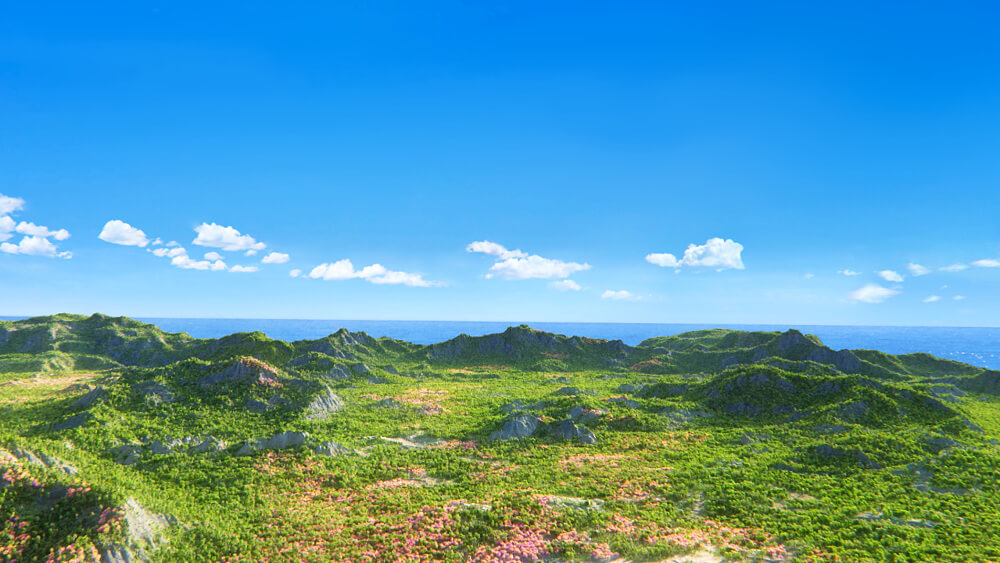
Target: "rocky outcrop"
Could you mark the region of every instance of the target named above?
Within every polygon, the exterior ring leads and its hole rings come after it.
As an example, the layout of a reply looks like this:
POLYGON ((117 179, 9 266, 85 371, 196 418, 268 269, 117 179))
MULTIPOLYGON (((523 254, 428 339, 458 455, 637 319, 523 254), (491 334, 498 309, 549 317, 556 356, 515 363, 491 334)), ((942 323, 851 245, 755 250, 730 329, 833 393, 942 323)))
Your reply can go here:
POLYGON ((101 386, 97 386, 86 393, 73 403, 73 408, 83 409, 88 408, 99 402, 104 401, 108 394, 106 389, 101 386))
POLYGON ((489 439, 503 441, 531 437, 548 436, 562 440, 575 440, 585 444, 595 444, 597 440, 593 432, 588 428, 575 424, 571 418, 548 424, 543 423, 538 417, 530 414, 517 414, 505 421, 501 429, 490 435, 489 439))
POLYGON ((538 428, 541 423, 537 416, 526 414, 518 414, 507 420, 499 430, 490 435, 489 440, 499 440, 504 441, 532 436, 538 428))
POLYGON ((590 445, 598 443, 595 434, 589 429, 585 427, 576 425, 572 420, 564 420, 545 425, 544 429, 545 433, 555 438, 563 440, 575 440, 590 445))
POLYGON ((333 414, 343 409, 346 405, 343 399, 331 391, 331 389, 326 388, 325 392, 311 401, 306 407, 304 417, 309 420, 324 420, 333 414))
POLYGON ((52 429, 55 431, 60 431, 74 429, 82 426, 94 418, 89 412, 85 412, 74 415, 52 425, 52 429))
POLYGON ((250 380, 260 378, 266 378, 276 380, 281 376, 278 370, 265 362, 251 357, 241 357, 225 369, 200 379, 199 383, 205 386, 214 386, 219 384, 250 380))
POLYGON ((73 466, 59 458, 48 455, 42 452, 36 452, 15 446, 9 452, 13 457, 28 463, 38 465, 59 471, 68 475, 75 475, 79 471, 73 466))
POLYGON ((308 433, 292 431, 287 431, 272 436, 268 438, 262 438, 245 442, 234 455, 240 456, 251 455, 253 452, 265 450, 278 450, 303 446, 306 442, 308 438, 308 433))
POLYGON ((134 390, 143 397, 147 404, 154 405, 168 404, 173 402, 175 398, 173 392, 163 384, 156 382, 144 382, 134 386, 134 390))
POLYGON ((329 441, 324 441, 313 450, 316 454, 328 457, 339 457, 353 455, 359 455, 360 452, 345 447, 335 442, 329 441))

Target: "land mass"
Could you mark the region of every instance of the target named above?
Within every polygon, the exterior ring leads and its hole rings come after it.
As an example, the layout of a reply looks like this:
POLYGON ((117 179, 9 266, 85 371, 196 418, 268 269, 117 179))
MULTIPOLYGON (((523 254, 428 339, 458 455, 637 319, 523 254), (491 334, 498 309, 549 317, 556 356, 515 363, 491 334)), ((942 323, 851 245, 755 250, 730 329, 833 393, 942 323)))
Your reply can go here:
POLYGON ((552 334, 521 325, 496 334, 423 345, 342 330, 321 339, 283 342, 256 331, 202 340, 123 317, 60 315, 0 323, 0 561, 483 561, 989 561, 1000 557, 1000 410, 1000 372, 921 354, 891 355, 871 350, 831 350, 814 336, 799 333, 707 330, 649 339, 634 347, 618 341, 552 334))

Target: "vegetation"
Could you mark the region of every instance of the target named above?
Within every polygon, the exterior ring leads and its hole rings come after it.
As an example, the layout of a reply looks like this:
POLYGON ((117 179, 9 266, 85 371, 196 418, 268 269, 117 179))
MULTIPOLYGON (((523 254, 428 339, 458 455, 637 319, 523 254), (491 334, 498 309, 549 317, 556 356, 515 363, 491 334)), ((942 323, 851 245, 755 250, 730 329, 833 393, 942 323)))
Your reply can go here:
POLYGON ((0 561, 322 561, 662 561, 681 553, 737 561, 986 561, 1000 559, 1000 373, 920 354, 893 356, 874 351, 832 351, 811 335, 711 330, 651 339, 640 345, 543 333, 524 326, 482 337, 464 336, 427 347, 343 330, 320 340, 285 343, 254 332, 200 340, 123 317, 56 315, 0 324, 0 561))

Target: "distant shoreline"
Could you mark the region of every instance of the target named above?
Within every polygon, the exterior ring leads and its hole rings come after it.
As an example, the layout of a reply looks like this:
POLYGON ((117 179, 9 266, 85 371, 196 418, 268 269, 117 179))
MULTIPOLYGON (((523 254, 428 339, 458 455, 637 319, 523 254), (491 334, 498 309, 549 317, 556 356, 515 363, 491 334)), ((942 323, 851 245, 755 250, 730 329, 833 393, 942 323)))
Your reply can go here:
MULTIPOLYGON (((828 346, 835 349, 873 349, 892 354, 923 352, 939 357, 993 369, 1000 369, 1000 327, 959 327, 763 324, 553 322, 348 320, 246 319, 137 317, 140 321, 153 324, 168 332, 185 332, 197 338, 216 338, 237 332, 261 331, 273 338, 289 342, 323 337, 343 328, 353 331, 362 331, 376 337, 386 336, 418 344, 431 344, 448 340, 462 334, 477 336, 500 332, 511 326, 525 324, 547 332, 622 341, 633 346, 649 338, 716 328, 752 331, 783 331, 793 328, 807 334, 815 334, 828 346)), ((17 320, 29 317, 0 317, 4 320, 17 320)))

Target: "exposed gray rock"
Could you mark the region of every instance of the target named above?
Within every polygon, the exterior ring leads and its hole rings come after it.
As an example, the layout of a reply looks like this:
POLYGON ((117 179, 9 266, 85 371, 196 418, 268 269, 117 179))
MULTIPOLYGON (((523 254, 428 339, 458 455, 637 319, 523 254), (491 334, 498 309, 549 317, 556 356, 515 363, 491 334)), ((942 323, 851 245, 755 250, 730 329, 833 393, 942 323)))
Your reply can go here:
POLYGON ((935 453, 937 453, 943 450, 955 447, 962 445, 955 440, 944 436, 926 436, 923 441, 926 446, 935 453))
POLYGON ((269 408, 269 405, 265 402, 254 399, 249 399, 245 405, 245 408, 251 412, 259 414, 266 412, 269 408))
POLYGON ((341 365, 336 365, 323 375, 326 377, 338 381, 343 381, 348 380, 352 377, 351 373, 348 369, 341 365))
POLYGON ((751 417, 758 416, 761 412, 760 407, 754 404, 743 402, 736 402, 728 405, 724 407, 723 411, 729 415, 751 417))
POLYGON ((820 395, 829 395, 838 393, 842 391, 842 386, 840 383, 831 381, 825 381, 815 388, 814 393, 820 395))
POLYGON ((532 415, 526 414, 519 414, 514 416, 505 422, 501 429, 490 435, 489 440, 508 440, 529 437, 538 429, 540 422, 538 418, 532 415))
POLYGON ((577 420, 583 422, 590 422, 598 419, 598 418, 606 413, 600 410, 586 408, 581 405, 578 405, 571 408, 568 412, 568 417, 573 420, 577 420))
POLYGON ((365 364, 361 362, 351 365, 351 371, 358 375, 364 375, 370 373, 371 369, 365 364))
POLYGON ((309 420, 323 420, 327 418, 332 414, 341 410, 345 407, 345 403, 343 399, 337 395, 330 389, 326 388, 325 392, 314 399, 306 408, 304 416, 309 420))
POLYGON ((335 442, 329 441, 325 441, 315 448, 314 452, 319 455, 330 457, 338 457, 359 454, 356 451, 345 447, 335 442))
POLYGON ((824 459, 833 459, 848 458, 854 461, 858 465, 867 469, 881 469, 881 466, 872 460, 863 452, 860 449, 854 448, 847 450, 831 446, 826 444, 822 444, 813 449, 813 453, 817 456, 824 459))
POLYGON ((42 452, 33 452, 29 450, 18 447, 11 448, 10 454, 14 457, 28 463, 34 464, 57 470, 68 475, 74 475, 79 472, 76 468, 63 460, 54 456, 50 456, 42 452))
POLYGON ((142 447, 134 444, 126 444, 107 450, 113 456, 115 463, 123 465, 133 465, 139 461, 139 456, 142 452, 142 447))
POLYGON ((155 440, 150 445, 150 450, 153 454, 158 455, 166 455, 174 453, 170 446, 167 445, 158 440, 155 440))
POLYGON ((74 408, 88 408, 97 403, 106 399, 107 395, 107 390, 101 386, 97 386, 89 391, 74 402, 74 408))
POLYGON ((262 361, 251 358, 240 358, 223 370, 200 379, 199 383, 204 386, 212 386, 224 383, 250 380, 262 377, 266 377, 272 379, 276 379, 281 376, 278 371, 272 366, 262 361))
POLYGON ((72 416, 54 424, 51 428, 55 431, 60 431, 78 428, 84 425, 95 417, 88 412, 84 412, 72 416))
POLYGON ((870 409, 870 405, 864 401, 853 401, 840 406, 837 411, 837 416, 844 421, 856 423, 865 421, 868 417, 870 409))
POLYGON ((576 440, 589 445, 596 444, 597 440, 593 432, 589 429, 585 427, 577 425, 570 420, 562 420, 545 426, 546 433, 554 437, 565 440, 576 440))
POLYGON ((375 406, 382 408, 399 409, 405 406, 392 398, 387 397, 377 402, 375 406))
POLYGON ((581 395, 584 394, 584 391, 578 388, 574 387, 562 387, 553 392, 554 395, 565 396, 581 395))
POLYGON ((616 392, 620 393, 637 394, 641 392, 646 386, 643 384, 623 384, 616 388, 616 392))
POLYGON ((305 444, 306 440, 310 435, 305 432, 293 432, 289 431, 274 435, 269 438, 261 438, 253 442, 253 450, 283 450, 287 448, 294 448, 305 444))
POLYGON ((612 397, 605 400, 610 403, 619 404, 626 407, 631 408, 640 408, 641 405, 636 401, 625 397, 612 397))
POLYGON ((365 380, 370 384, 387 384, 388 380, 382 377, 376 376, 370 376, 365 380))
POLYGON ((761 442, 769 441, 771 435, 765 434, 761 434, 748 432, 744 432, 741 436, 737 438, 737 442, 743 445, 749 445, 761 442))
POLYGON ((384 371, 391 374, 396 375, 400 375, 400 373, 394 366, 390 365, 387 365, 380 368, 384 371))
POLYGON ((269 398, 266 405, 270 408, 277 408, 286 405, 291 404, 291 401, 289 399, 282 397, 276 393, 269 398))
POLYGON ((135 391, 144 397, 147 403, 153 405, 168 404, 174 402, 174 395, 172 391, 161 383, 155 382, 144 382, 134 386, 135 391))
POLYGON ((210 436, 197 445, 191 448, 191 451, 195 453, 206 453, 222 451, 226 448, 226 443, 214 437, 210 436))

